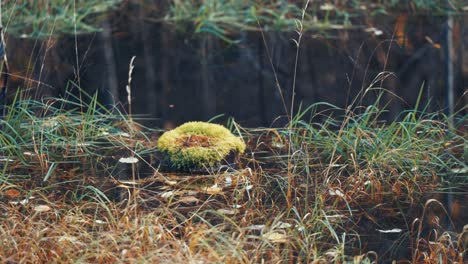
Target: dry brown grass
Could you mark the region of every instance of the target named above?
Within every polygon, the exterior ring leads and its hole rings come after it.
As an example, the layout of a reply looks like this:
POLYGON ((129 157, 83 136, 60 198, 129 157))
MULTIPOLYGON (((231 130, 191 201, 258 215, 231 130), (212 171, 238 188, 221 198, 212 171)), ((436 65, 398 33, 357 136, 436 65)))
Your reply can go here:
MULTIPOLYGON (((379 123, 372 123, 366 114, 334 127, 332 119, 320 127, 298 121, 286 128, 270 129, 244 129, 237 126, 249 148, 235 168, 222 168, 218 171, 195 175, 159 170, 160 154, 154 147, 158 134, 153 131, 132 131, 133 122, 121 122, 118 128, 112 122, 94 121, 105 118, 95 113, 77 117, 70 113, 56 112, 63 122, 52 116, 37 118, 20 110, 10 117, 10 126, 0 133, 0 141, 22 143, 2 146, 3 157, 0 172, 0 262, 19 263, 300 263, 381 263, 392 259, 415 263, 463 263, 466 235, 460 225, 446 225, 447 216, 457 223, 463 223, 463 210, 451 208, 432 210, 432 206, 446 207, 449 190, 438 197, 430 197, 428 193, 442 187, 441 179, 454 180, 446 172, 458 175, 463 168, 461 147, 466 143, 466 136, 444 129, 444 122, 417 118, 411 112, 404 121, 383 126, 379 123), (120 158, 129 156, 139 160, 135 165, 119 162, 120 158)), ((466 186, 460 191, 466 196, 466 186)))

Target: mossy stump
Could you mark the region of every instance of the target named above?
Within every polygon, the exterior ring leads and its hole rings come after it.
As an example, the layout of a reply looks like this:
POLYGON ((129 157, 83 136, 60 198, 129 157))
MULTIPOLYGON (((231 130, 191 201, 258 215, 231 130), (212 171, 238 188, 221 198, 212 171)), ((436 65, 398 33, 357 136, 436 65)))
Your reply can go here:
POLYGON ((246 146, 242 139, 235 136, 226 128, 220 125, 203 122, 188 122, 172 130, 165 132, 159 139, 157 143, 158 149, 162 152, 164 157, 163 164, 170 169, 175 169, 179 171, 201 171, 212 170, 222 165, 230 164, 236 160, 239 155, 244 153, 246 146))

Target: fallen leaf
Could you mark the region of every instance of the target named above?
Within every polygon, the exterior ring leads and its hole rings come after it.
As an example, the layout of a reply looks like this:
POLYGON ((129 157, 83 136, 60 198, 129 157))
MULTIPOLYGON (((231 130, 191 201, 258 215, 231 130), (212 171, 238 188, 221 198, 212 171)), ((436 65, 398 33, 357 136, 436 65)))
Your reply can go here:
POLYGON ((79 240, 76 237, 72 236, 61 236, 58 240, 59 242, 63 242, 68 241, 74 243, 79 240))
POLYGON ((193 196, 198 194, 200 192, 193 190, 188 190, 184 191, 184 194, 188 196, 193 196))
POLYGON ((125 132, 116 132, 118 133, 113 133, 113 136, 119 136, 129 138, 131 138, 131 135, 129 133, 125 132))
POLYGON ((50 207, 46 205, 39 205, 35 207, 34 206, 34 210, 37 212, 46 212, 51 210, 51 207, 50 207))
POLYGON ((131 164, 139 162, 138 161, 138 159, 134 157, 123 157, 119 159, 119 162, 122 163, 127 163, 131 164))
POLYGON ((170 180, 166 180, 165 183, 171 186, 173 186, 177 185, 178 182, 173 180, 172 181, 170 180))
POLYGON ((383 34, 383 31, 378 29, 374 27, 369 27, 371 28, 368 28, 364 30, 365 32, 374 34, 375 36, 379 36, 383 34))
POLYGON ((77 237, 71 236, 62 236, 57 240, 61 243, 63 243, 70 242, 70 243, 82 246, 86 246, 86 244, 80 241, 77 237))
POLYGON ((25 204, 30 203, 28 202, 36 197, 31 196, 31 197, 24 199, 20 201, 11 201, 8 203, 15 205, 19 204, 23 205, 27 205, 25 204))
POLYGON ((245 228, 248 230, 263 230, 265 227, 265 225, 252 225, 245 228))
POLYGON ((276 226, 281 229, 284 229, 292 227, 292 226, 291 224, 279 221, 276 226))
POLYGON ((332 4, 327 3, 325 4, 324 4, 320 6, 320 10, 327 11, 334 10, 335 8, 336 7, 332 4))
POLYGON ((227 177, 226 175, 225 182, 226 187, 227 186, 231 186, 232 184, 232 178, 229 174, 227 177))
POLYGON ((273 148, 281 149, 287 146, 281 142, 273 142, 272 145, 273 148))
POLYGON ((19 191, 16 189, 9 189, 7 190, 3 193, 11 198, 15 198, 19 196, 20 195, 20 191, 19 191))
POLYGON ((172 191, 166 191, 168 192, 164 192, 160 194, 161 197, 165 199, 167 199, 173 196, 174 194, 174 192, 172 191))
POLYGON ((263 237, 269 240, 274 243, 286 243, 288 240, 286 235, 284 234, 279 233, 275 232, 270 232, 265 234, 264 233, 263 237))
POLYGON ((337 196, 344 197, 344 195, 341 191, 337 189, 338 190, 329 189, 329 194, 333 196, 337 196))
POLYGON ((130 134, 129 134, 125 132, 119 134, 123 137, 131 138, 130 134))
POLYGON ((213 195, 222 194, 222 188, 220 187, 216 184, 214 184, 214 185, 205 189, 205 192, 208 194, 213 195))
POLYGON ((179 202, 184 203, 196 203, 201 201, 197 198, 193 196, 184 196, 179 199, 179 202))
POLYGON ((218 209, 217 212, 224 215, 234 215, 239 212, 237 211, 239 210, 231 209, 218 209))
POLYGON ((468 172, 468 167, 464 167, 466 168, 455 168, 451 170, 452 172, 457 174, 466 173, 468 172))

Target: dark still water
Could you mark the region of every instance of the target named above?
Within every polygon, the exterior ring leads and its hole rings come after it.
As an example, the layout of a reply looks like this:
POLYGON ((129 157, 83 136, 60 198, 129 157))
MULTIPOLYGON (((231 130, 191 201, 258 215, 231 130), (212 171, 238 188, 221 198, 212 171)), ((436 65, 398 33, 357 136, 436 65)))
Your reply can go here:
MULTIPOLYGON (((85 35, 55 37, 41 40, 24 39, 13 36, 8 37, 8 52, 12 77, 9 84, 9 91, 11 95, 18 89, 24 89, 30 96, 40 99, 50 96, 62 96, 69 79, 90 93, 99 91, 101 102, 106 105, 119 104, 122 109, 127 109, 127 95, 125 89, 128 81, 129 61, 136 55, 131 85, 132 93, 132 113, 145 118, 145 124, 155 127, 163 126, 170 127, 189 120, 207 120, 222 113, 224 118, 233 117, 244 126, 269 126, 277 117, 285 114, 283 99, 288 109, 291 102, 296 48, 292 39, 298 35, 290 32, 265 32, 265 40, 260 32, 243 32, 230 35, 237 43, 232 45, 210 34, 195 34, 191 31, 180 31, 172 25, 142 21, 137 15, 127 15, 118 18, 112 17, 102 23, 103 32, 85 35), (277 87, 275 73, 281 90, 277 87)), ((317 32, 306 32, 300 47, 296 85, 295 105, 304 107, 317 102, 327 102, 344 108, 383 71, 395 73, 382 81, 374 82, 373 87, 382 87, 388 90, 382 100, 382 104, 390 103, 385 118, 392 119, 404 109, 412 109, 422 88, 422 106, 428 106, 429 111, 446 109, 446 62, 444 54, 446 26, 444 17, 407 17, 404 27, 397 23, 401 17, 395 15, 386 17, 372 22, 374 28, 339 31, 330 31, 327 39, 317 32)), ((455 18, 453 43, 456 109, 462 109, 467 103, 468 65, 468 21, 467 16, 455 18)), ((378 91, 372 91, 359 101, 363 105, 368 105, 375 102, 378 91)))

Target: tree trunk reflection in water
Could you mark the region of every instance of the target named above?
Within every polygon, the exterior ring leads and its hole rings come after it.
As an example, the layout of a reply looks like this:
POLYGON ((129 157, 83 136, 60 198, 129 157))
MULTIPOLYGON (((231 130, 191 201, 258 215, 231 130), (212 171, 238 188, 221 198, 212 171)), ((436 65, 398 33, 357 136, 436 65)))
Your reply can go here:
POLYGON ((143 19, 145 17, 145 13, 144 9, 140 9, 140 15, 138 20, 138 24, 143 51, 143 58, 139 58, 145 62, 143 68, 145 79, 145 90, 147 94, 146 106, 147 108, 146 113, 150 116, 154 117, 158 116, 157 103, 159 96, 157 92, 156 69, 154 65, 157 58, 154 53, 154 48, 152 44, 151 38, 151 34, 150 29, 143 19))
MULTIPOLYGON (((217 101, 216 97, 218 86, 217 88, 214 80, 214 73, 211 69, 211 67, 215 66, 212 62, 211 58, 216 55, 217 50, 214 46, 216 42, 214 41, 212 36, 208 36, 203 38, 200 42, 201 48, 200 46, 201 56, 200 60, 201 66, 200 70, 201 82, 200 88, 201 102, 201 106, 203 118, 205 120, 212 118, 216 113, 216 107, 217 101)), ((218 83, 217 85, 223 85, 222 83, 218 83)), ((190 111, 190 108, 185 110, 190 111)))
POLYGON ((101 86, 100 91, 103 95, 104 98, 108 98, 104 104, 107 105, 115 105, 119 101, 118 82, 117 73, 116 71, 117 67, 114 56, 114 49, 112 41, 112 34, 111 29, 109 23, 108 17, 102 21, 102 34, 98 34, 98 38, 101 38, 101 43, 102 41, 104 47, 103 51, 107 70, 107 85, 101 86))
MULTIPOLYGON (((151 119, 146 125, 169 128, 190 120, 207 120, 219 114, 233 117, 243 125, 248 126, 270 125, 279 116, 284 116, 290 104, 295 52, 292 32, 265 32, 265 43, 260 32, 240 32, 229 37, 241 43, 230 44, 208 33, 192 34, 190 28, 181 31, 173 25, 162 23, 152 23, 144 20, 146 10, 142 9, 133 14, 120 17, 117 22, 112 15, 102 25, 104 31, 91 35, 78 35, 78 45, 82 88, 90 94, 97 90, 104 91, 112 98, 103 104, 111 104, 123 99, 128 76, 128 64, 131 57, 136 56, 135 68, 132 84, 133 112, 151 119), (278 75, 279 88, 274 73, 278 75)), ((446 100, 443 72, 440 67, 443 57, 440 49, 429 43, 427 39, 440 43, 444 19, 431 17, 407 17, 405 30, 407 39, 401 45, 391 38, 398 21, 394 18, 388 17, 377 25, 384 30, 383 36, 375 36, 365 31, 355 30, 340 33, 336 38, 321 38, 313 32, 307 32, 303 38, 298 68, 295 106, 302 104, 303 109, 313 103, 328 102, 344 109, 383 69, 396 74, 374 85, 392 91, 382 99, 381 107, 390 102, 385 118, 392 120, 404 109, 413 109, 421 87, 425 84, 420 109, 427 106, 429 99, 433 110, 444 109, 446 100)), ((12 76, 9 87, 13 96, 17 87, 34 88, 31 94, 37 99, 62 95, 69 79, 74 80, 73 70, 76 64, 74 35, 42 40, 9 39, 10 54, 16 54, 10 61, 12 73, 18 73, 19 77, 12 76)), ((465 92, 468 75, 468 60, 465 56, 467 39, 463 25, 467 17, 460 17, 455 20, 460 29, 454 31, 454 44, 463 56, 456 56, 457 70, 455 84, 458 109, 466 105, 467 96, 465 92)), ((377 91, 366 94, 367 98, 357 98, 365 106, 375 103, 377 91)))
POLYGON ((170 56, 171 52, 163 52, 165 51, 169 51, 173 48, 171 46, 173 42, 172 35, 168 32, 171 32, 171 26, 162 23, 161 28, 161 34, 159 46, 160 52, 160 58, 159 69, 162 91, 160 95, 156 100, 158 103, 160 110, 160 119, 164 121, 163 128, 171 128, 175 127, 169 114, 170 109, 169 95, 172 89, 170 73, 171 65, 177 64, 176 57, 171 60, 170 56))

